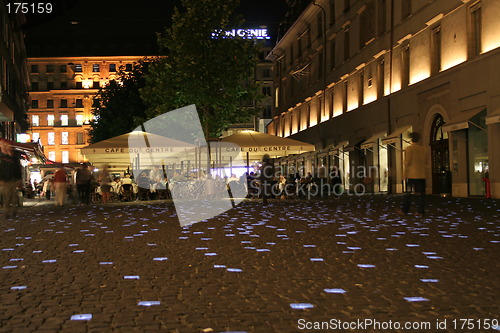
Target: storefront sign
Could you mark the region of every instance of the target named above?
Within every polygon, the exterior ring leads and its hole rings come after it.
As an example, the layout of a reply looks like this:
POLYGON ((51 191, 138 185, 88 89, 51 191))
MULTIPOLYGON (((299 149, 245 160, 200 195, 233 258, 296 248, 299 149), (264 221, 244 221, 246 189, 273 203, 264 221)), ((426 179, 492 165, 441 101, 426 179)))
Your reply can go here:
MULTIPOLYGON (((260 28, 262 29, 234 29, 223 32, 226 37, 240 37, 246 39, 260 39, 258 40, 266 39, 266 40, 271 38, 268 34, 268 29, 264 29, 260 28)), ((220 30, 213 34, 214 38, 222 32, 220 30)))

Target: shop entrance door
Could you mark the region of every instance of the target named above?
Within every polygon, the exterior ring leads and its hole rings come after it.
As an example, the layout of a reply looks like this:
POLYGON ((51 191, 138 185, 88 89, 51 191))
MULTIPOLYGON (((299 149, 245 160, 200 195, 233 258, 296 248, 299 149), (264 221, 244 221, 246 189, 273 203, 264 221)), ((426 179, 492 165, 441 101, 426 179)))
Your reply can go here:
POLYGON ((430 142, 431 150, 432 176, 432 194, 439 194, 439 183, 440 177, 443 172, 450 172, 449 152, 448 139, 448 132, 443 132, 442 127, 444 124, 444 120, 442 116, 438 114, 435 118, 431 130, 431 138, 430 142))

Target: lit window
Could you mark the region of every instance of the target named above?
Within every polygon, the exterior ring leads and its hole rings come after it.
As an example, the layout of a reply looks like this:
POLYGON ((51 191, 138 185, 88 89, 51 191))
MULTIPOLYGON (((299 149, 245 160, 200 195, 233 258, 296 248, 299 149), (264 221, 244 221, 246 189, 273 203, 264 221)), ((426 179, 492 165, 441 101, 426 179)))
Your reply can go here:
POLYGON ((53 132, 48 132, 48 145, 55 145, 55 133, 53 132))
POLYGON ((39 126, 39 116, 37 115, 33 115, 32 118, 32 126, 39 126))
POLYGON ((32 141, 34 142, 38 142, 40 139, 40 134, 37 132, 33 132, 32 135, 32 141))
POLYGON ((81 114, 77 114, 76 117, 76 122, 77 126, 79 126, 83 125, 84 120, 84 116, 81 114))
POLYGON ((68 115, 61 115, 61 126, 68 126, 68 115))
POLYGON ((93 64, 93 72, 98 72, 100 71, 100 67, 99 64, 93 64))
POLYGON ((49 153, 48 151, 48 159, 52 161, 55 161, 56 155, 54 151, 50 151, 49 153))
POLYGON ((69 151, 62 151, 62 163, 69 163, 69 151))
POLYGON ((78 132, 77 135, 77 144, 85 144, 84 139, 84 132, 78 132))
POLYGON ((48 115, 47 118, 47 126, 54 126, 54 119, 55 119, 54 115, 48 115))
POLYGON ((65 145, 69 144, 69 132, 62 132, 61 135, 61 144, 65 145))
POLYGON ((76 64, 75 67, 75 72, 82 72, 82 65, 80 64, 76 64))

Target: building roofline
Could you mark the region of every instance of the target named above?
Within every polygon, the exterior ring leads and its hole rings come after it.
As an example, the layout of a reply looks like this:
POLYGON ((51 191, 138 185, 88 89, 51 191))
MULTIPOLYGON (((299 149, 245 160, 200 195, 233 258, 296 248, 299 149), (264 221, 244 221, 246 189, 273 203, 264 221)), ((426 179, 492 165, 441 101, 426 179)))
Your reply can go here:
POLYGON ((33 61, 52 61, 59 60, 68 61, 75 60, 73 61, 82 60, 89 60, 93 61, 97 60, 101 61, 106 60, 110 61, 115 60, 133 60, 156 57, 154 56, 79 56, 77 57, 73 56, 69 57, 60 56, 56 57, 27 57, 28 62, 33 61))

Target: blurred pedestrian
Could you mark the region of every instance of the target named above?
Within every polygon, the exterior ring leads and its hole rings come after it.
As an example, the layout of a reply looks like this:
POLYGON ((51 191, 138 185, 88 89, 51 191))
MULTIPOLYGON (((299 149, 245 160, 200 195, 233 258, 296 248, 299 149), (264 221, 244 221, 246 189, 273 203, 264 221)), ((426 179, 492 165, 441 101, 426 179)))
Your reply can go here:
POLYGON ((109 202, 111 195, 111 189, 112 187, 110 175, 106 166, 102 169, 102 170, 98 178, 98 181, 100 186, 102 199, 102 203, 106 203, 109 202))
POLYGON ((67 193, 68 183, 67 175, 65 170, 64 167, 61 167, 55 172, 53 180, 56 202, 56 206, 64 206, 67 193))
POLYGON ((87 163, 83 163, 81 167, 76 170, 75 180, 79 199, 82 204, 90 204, 90 191, 92 178, 92 174, 88 167, 87 163))
POLYGON ((413 214, 416 216, 421 216, 426 212, 424 207, 425 203, 426 177, 428 168, 428 158, 427 149, 419 143, 420 139, 419 133, 415 132, 410 134, 412 144, 404 150, 404 169, 403 178, 407 180, 407 190, 403 200, 402 209, 397 212, 402 215, 406 215, 409 213, 412 197, 412 193, 418 194, 418 213, 413 214))
POLYGON ((1 139, 0 140, 0 180, 1 196, 2 196, 5 219, 15 218, 17 216, 18 202, 18 188, 22 183, 22 167, 20 162, 21 158, 19 153, 13 150, 11 145, 7 142, 1 139))

